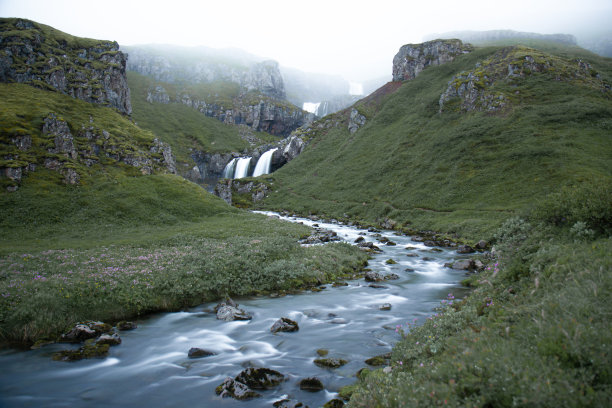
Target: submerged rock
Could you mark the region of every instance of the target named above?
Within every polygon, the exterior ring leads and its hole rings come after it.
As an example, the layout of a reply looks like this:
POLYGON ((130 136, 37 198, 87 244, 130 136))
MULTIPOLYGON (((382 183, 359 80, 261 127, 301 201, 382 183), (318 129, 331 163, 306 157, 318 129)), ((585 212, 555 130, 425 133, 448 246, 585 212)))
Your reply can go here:
POLYGON ((281 317, 280 319, 276 321, 270 329, 272 333, 283 332, 294 332, 299 330, 298 324, 294 321, 285 317, 281 317))
POLYGON ((124 331, 136 329, 138 327, 136 323, 129 321, 120 321, 116 326, 117 329, 120 330, 124 331))
POLYGON ((315 359, 314 362, 317 366, 321 367, 330 368, 337 368, 342 366, 348 363, 348 361, 343 359, 335 358, 324 358, 320 359, 315 359))
POLYGON ((301 390, 309 391, 312 392, 316 392, 320 391, 324 389, 324 385, 323 384, 318 378, 314 377, 308 377, 310 378, 305 378, 301 380, 299 385, 301 390))
POLYGON ((390 273, 392 274, 385 275, 384 278, 386 280, 396 280, 400 278, 399 275, 398 275, 394 273, 390 273))
POLYGON ((200 348, 191 348, 188 352, 188 357, 191 358, 201 358, 211 356, 217 354, 200 348))
POLYGON ((93 358, 102 358, 107 356, 110 346, 109 344, 98 344, 94 342, 84 345, 76 350, 64 350, 53 354, 52 359, 56 361, 67 361, 67 362, 93 358))

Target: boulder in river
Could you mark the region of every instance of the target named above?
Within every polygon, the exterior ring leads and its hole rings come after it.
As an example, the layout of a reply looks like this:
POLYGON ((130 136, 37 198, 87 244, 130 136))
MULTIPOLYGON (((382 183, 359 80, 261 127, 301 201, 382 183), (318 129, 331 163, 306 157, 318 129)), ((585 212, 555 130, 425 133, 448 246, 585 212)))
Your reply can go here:
POLYGON ((100 335, 96 341, 97 345, 98 344, 118 345, 121 344, 121 339, 117 333, 109 334, 108 333, 100 335))
POLYGON ((301 390, 309 391, 312 392, 316 392, 320 391, 324 389, 324 385, 323 384, 318 378, 314 377, 309 377, 301 380, 299 384, 301 390))
POLYGON ((392 306, 390 303, 386 303, 379 306, 379 310, 386 311, 391 310, 392 306))
POLYGON ((84 359, 97 358, 102 358, 107 356, 110 346, 109 344, 98 344, 91 340, 77 350, 65 350, 57 352, 53 354, 52 359, 58 361, 76 361, 84 359))
POLYGON ((116 327, 117 329, 122 331, 133 330, 137 328, 138 327, 136 323, 135 322, 127 321, 121 321, 117 323, 116 327))
POLYGON ((398 275, 394 273, 391 273, 384 276, 385 281, 386 280, 396 280, 400 278, 399 275, 398 275))
POLYGON ((471 253, 475 252, 474 248, 468 245, 460 245, 457 250, 456 252, 460 254, 464 254, 471 253))
POLYGON ((323 405, 323 408, 341 408, 345 406, 345 404, 342 400, 335 398, 337 399, 333 399, 327 402, 323 405))
POLYGON ((354 243, 359 243, 364 241, 366 239, 362 236, 359 236, 359 237, 355 239, 354 243))
POLYGON ((94 338, 104 333, 109 333, 112 329, 112 325, 98 321, 87 321, 76 324, 69 332, 62 335, 60 340, 67 342, 79 343, 88 339, 94 338))
POLYGON ((253 389, 264 390, 278 385, 285 380, 284 375, 277 371, 266 368, 255 368, 251 367, 244 370, 235 377, 235 381, 239 382, 253 389))
POLYGON ((299 330, 299 326, 298 326, 297 322, 285 317, 282 317, 274 323, 270 329, 272 333, 283 332, 294 332, 299 330))
POLYGON ((369 284, 368 286, 372 288, 383 289, 387 288, 387 286, 385 285, 373 283, 369 284))
POLYGON ((384 276, 380 273, 372 271, 368 271, 365 275, 365 281, 370 282, 377 282, 382 281, 384 280, 384 276))
POLYGON ((273 407, 276 408, 308 408, 308 406, 306 406, 302 403, 294 400, 287 399, 283 399, 273 403, 273 407))
POLYGON ((335 358, 322 358, 320 359, 315 359, 314 362, 317 366, 327 368, 337 368, 342 366, 348 363, 348 361, 343 359, 335 358))
POLYGON ((217 354, 215 353, 201 348, 197 348, 193 347, 195 348, 190 348, 188 352, 188 357, 191 358, 200 358, 207 357, 217 354))
POLYGON ((247 312, 242 309, 237 308, 232 306, 226 306, 221 306, 217 311, 217 319, 226 321, 245 320, 251 320, 252 316, 247 312))
POLYGON ((475 268, 474 261, 470 259, 466 259, 462 260, 459 260, 452 263, 451 266, 452 269, 461 270, 472 270, 475 268))
POLYGON ((215 390, 216 394, 224 398, 229 397, 234 398, 238 400, 248 400, 262 396, 260 394, 254 391, 244 384, 234 380, 230 377, 227 377, 221 385, 217 386, 215 390))
POLYGON ((488 243, 485 241, 484 240, 480 240, 475 246, 476 249, 481 250, 485 250, 487 247, 488 243))

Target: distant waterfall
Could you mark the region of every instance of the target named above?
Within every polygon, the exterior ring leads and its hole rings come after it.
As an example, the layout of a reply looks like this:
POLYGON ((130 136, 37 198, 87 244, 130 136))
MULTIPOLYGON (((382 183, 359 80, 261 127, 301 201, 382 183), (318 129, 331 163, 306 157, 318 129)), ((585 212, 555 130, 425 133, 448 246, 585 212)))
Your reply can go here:
POLYGON ((222 178, 233 178, 237 160, 236 158, 233 158, 225 167, 222 174, 222 178))
POLYGON ((241 157, 243 158, 238 158, 236 165, 235 171, 234 178, 235 179, 243 178, 248 176, 249 166, 250 168, 251 157, 241 157))
POLYGON ((269 150, 262 154, 257 163, 254 170, 253 177, 255 177, 266 174, 270 173, 272 157, 274 153, 278 148, 273 149, 269 150))
POLYGON ((310 113, 317 114, 317 111, 321 103, 322 102, 316 103, 309 102, 305 102, 303 103, 303 107, 302 109, 310 113))

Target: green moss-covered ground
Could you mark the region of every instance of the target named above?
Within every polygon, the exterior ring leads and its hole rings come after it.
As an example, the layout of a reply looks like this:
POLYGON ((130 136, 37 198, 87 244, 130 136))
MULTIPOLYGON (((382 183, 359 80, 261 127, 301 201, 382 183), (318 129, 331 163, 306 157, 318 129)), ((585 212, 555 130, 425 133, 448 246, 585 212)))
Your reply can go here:
MULTIPOLYGON (((416 79, 406 82, 395 92, 373 105, 365 100, 355 106, 367 117, 367 124, 354 134, 349 134, 346 123, 318 134, 302 154, 274 174, 275 188, 262 207, 323 214, 336 218, 358 219, 380 224, 386 217, 395 220, 399 226, 442 231, 475 238, 487 238, 510 216, 531 206, 535 200, 566 185, 578 185, 587 180, 612 181, 612 100, 610 92, 583 85, 578 81, 557 80, 551 72, 535 73, 505 84, 501 81, 496 86, 517 97, 509 109, 501 113, 445 111, 440 113, 439 99, 456 73, 474 69, 477 63, 492 58, 502 47, 486 47, 457 58, 454 62, 424 70, 416 79)), ((561 57, 570 66, 578 56, 589 63, 604 82, 611 83, 612 61, 584 52, 572 54, 572 48, 554 49, 558 56, 549 58, 553 64, 561 57)))

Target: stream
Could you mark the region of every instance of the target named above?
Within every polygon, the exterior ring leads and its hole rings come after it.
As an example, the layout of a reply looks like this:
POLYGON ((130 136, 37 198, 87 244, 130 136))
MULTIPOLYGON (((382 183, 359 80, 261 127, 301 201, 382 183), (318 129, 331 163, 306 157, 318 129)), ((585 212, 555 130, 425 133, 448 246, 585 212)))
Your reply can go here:
POLYGON ((328 286, 320 292, 309 291, 277 298, 263 296, 233 299, 254 316, 252 320, 228 322, 217 320, 213 308, 216 303, 204 304, 183 312, 156 314, 137 321, 138 329, 119 333, 123 343, 110 349, 109 357, 68 363, 51 360, 53 352, 68 348, 68 344, 54 344, 30 351, 0 350, 0 407, 89 407, 106 405, 120 407, 271 407, 275 401, 288 398, 314 408, 335 397, 338 389, 355 382, 355 373, 366 365, 364 361, 371 357, 389 352, 399 337, 394 328, 409 321, 422 323, 450 292, 460 299, 467 291, 458 284, 465 272, 443 267, 444 263, 463 257, 452 248, 439 248, 440 252, 392 231, 380 231, 381 235, 398 244, 390 247, 379 243, 375 233, 340 224, 290 217, 281 218, 335 231, 340 238, 352 243, 360 236, 376 244, 383 252, 372 256, 368 268, 383 274, 396 273, 400 279, 380 282, 385 287, 373 288, 363 279, 347 281, 348 286, 328 286), (279 386, 261 392, 262 397, 244 402, 216 396, 215 389, 227 376, 234 377, 246 367, 265 367, 281 372, 288 379, 279 386), (318 356, 317 349, 329 349, 329 356, 349 360, 348 364, 336 369, 321 368, 312 363, 318 356), (287 317, 299 323, 299 332, 272 334, 269 327, 281 317, 287 317), (314 376, 321 380, 325 387, 324 391, 310 392, 299 390, 299 380, 314 376), (216 352, 212 357, 188 359, 187 352, 193 346, 216 352), (391 310, 379 310, 384 303, 392 304, 391 310), (389 265, 385 262, 391 258, 398 263, 389 265))

